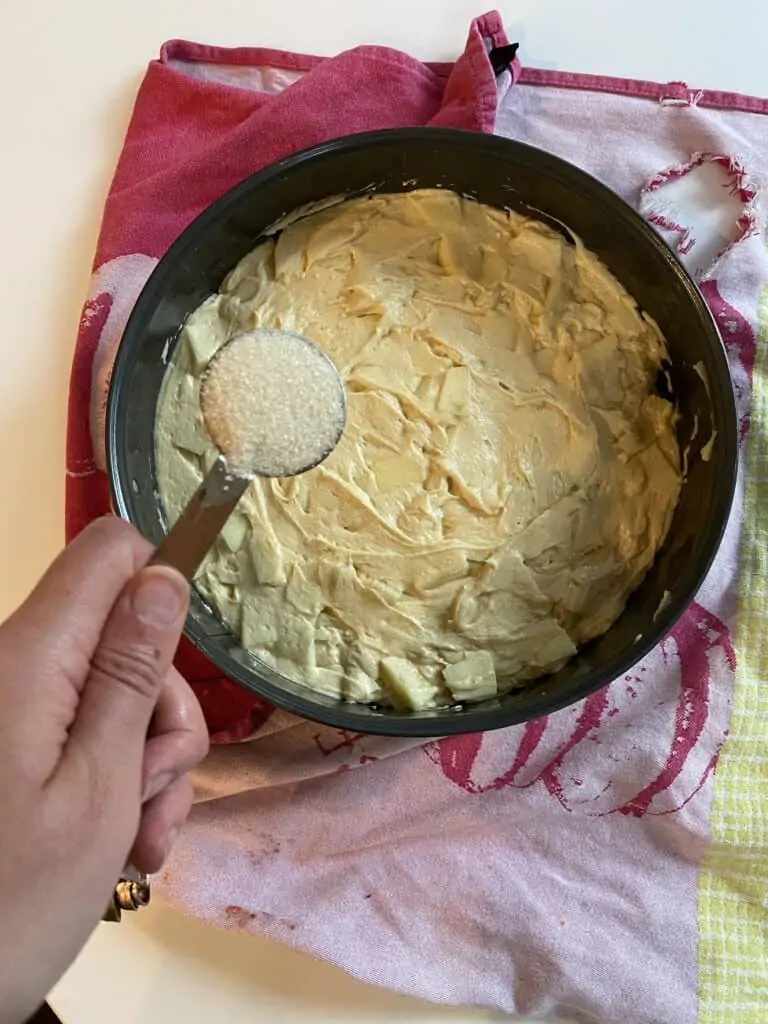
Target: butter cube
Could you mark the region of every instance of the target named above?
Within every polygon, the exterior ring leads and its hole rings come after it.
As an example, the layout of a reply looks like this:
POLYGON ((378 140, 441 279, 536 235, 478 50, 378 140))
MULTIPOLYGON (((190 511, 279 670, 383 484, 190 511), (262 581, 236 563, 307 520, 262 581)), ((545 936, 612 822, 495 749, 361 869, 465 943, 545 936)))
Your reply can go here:
POLYGON ((446 666, 443 672, 443 679, 455 699, 464 702, 480 701, 496 695, 498 690, 494 664, 492 655, 488 651, 467 652, 460 662, 446 666))
POLYGON ((199 410, 199 383, 190 374, 184 373, 178 377, 176 396, 176 401, 179 413, 172 430, 172 440, 175 445, 199 456, 203 455, 210 444, 199 410))
POLYGON ((440 690, 424 676, 414 664, 405 658, 389 657, 381 660, 380 671, 381 681, 395 704, 416 710, 434 705, 440 690))
POLYGON ((228 339, 228 327, 226 322, 220 315, 219 307, 223 297, 218 295, 208 300, 190 316, 182 331, 182 338, 185 342, 192 359, 196 372, 202 371, 220 346, 228 339))
POLYGON ((237 552, 242 546, 245 540, 248 525, 248 521, 244 515, 234 512, 221 530, 221 536, 224 542, 231 552, 237 552))

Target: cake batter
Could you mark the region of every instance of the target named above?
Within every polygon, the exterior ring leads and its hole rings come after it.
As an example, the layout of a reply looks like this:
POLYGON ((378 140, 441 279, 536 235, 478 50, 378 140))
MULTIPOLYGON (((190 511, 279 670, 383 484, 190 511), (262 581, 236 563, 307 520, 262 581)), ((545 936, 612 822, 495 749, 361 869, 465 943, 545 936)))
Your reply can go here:
POLYGON ((484 698, 560 668, 582 643, 607 631, 652 563, 669 527, 682 482, 673 406, 655 392, 655 380, 667 347, 658 329, 593 254, 543 224, 438 189, 349 200, 297 221, 247 255, 213 296, 190 316, 175 350, 157 411, 157 479, 169 522, 175 520, 217 454, 201 422, 199 380, 211 356, 229 336, 256 327, 274 327, 303 334, 327 352, 346 381, 349 419, 341 443, 323 464, 301 477, 254 480, 202 568, 195 583, 247 647, 281 671, 325 693, 351 700, 417 708, 484 698))

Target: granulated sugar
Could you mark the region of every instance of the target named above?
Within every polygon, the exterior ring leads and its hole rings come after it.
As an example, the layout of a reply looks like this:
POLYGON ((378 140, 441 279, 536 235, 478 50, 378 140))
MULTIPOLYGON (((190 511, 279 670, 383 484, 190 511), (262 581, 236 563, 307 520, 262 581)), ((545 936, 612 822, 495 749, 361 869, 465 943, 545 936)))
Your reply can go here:
POLYGON ((334 365, 322 351, 299 335, 274 329, 260 329, 239 335, 221 348, 209 365, 201 384, 201 405, 206 428, 233 473, 242 476, 290 476, 303 472, 323 460, 335 447, 344 428, 346 409, 343 383, 334 365))

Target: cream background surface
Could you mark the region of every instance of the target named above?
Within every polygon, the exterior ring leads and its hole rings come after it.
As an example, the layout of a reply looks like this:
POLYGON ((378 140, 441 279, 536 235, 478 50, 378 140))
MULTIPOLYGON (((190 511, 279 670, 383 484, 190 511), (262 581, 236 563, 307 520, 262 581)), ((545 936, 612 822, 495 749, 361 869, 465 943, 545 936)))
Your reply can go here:
MULTIPOLYGON (((228 45, 261 45, 329 54, 364 41, 398 46, 426 59, 451 58, 461 51, 470 19, 484 10, 477 0, 393 0, 386 5, 368 0, 294 0, 285 4, 231 0, 135 0, 130 5, 109 0, 38 1, 0 0, 0 23, 4 46, 0 83, 3 135, 0 168, 0 218, 4 243, 0 249, 0 320, 5 328, 0 348, 0 427, 5 443, 0 451, 0 554, 5 570, 0 586, 0 615, 8 615, 61 547, 63 535, 64 428, 68 377, 80 307, 86 291, 102 205, 143 69, 166 38, 181 37, 228 45)), ((211 929, 157 907, 115 926, 101 925, 75 966, 50 997, 66 1024, 152 1024, 174 1020, 281 1021, 285 1024, 409 1022, 465 1022, 492 1018, 426 1006, 363 986, 337 970, 267 942, 211 929)), ((680 0, 672 5, 652 0, 641 8, 630 0, 537 0, 500 0, 510 38, 521 40, 524 62, 542 67, 661 80, 686 79, 690 85, 768 95, 768 68, 764 53, 768 30, 768 6, 734 0, 725 8, 711 0, 680 0)))

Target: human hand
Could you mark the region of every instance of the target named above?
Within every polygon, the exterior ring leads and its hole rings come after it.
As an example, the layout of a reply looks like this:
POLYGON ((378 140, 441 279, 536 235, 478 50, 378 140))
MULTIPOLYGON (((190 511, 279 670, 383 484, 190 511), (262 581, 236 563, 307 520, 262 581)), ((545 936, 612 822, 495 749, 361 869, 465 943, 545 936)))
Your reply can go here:
POLYGON ((192 790, 184 774, 205 755, 209 743, 201 710, 189 687, 171 665, 188 607, 188 585, 176 571, 160 566, 145 568, 152 547, 130 525, 115 518, 94 522, 59 557, 24 604, 0 629, 0 752, 0 1024, 20 1021, 32 1012, 78 952, 106 908, 116 880, 128 861, 146 873, 159 870, 191 806, 192 790))

